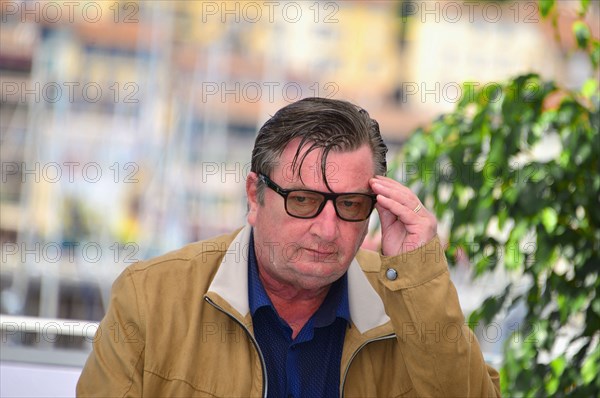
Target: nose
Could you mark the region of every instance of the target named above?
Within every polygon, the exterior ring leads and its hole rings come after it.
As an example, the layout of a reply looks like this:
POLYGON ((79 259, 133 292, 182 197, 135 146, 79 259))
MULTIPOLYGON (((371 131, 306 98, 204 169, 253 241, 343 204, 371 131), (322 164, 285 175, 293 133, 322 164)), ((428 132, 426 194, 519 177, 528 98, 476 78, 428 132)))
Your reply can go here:
POLYGON ((333 201, 328 200, 320 214, 312 220, 311 232, 322 240, 328 242, 334 241, 337 237, 338 233, 338 224, 340 220, 337 216, 333 201))

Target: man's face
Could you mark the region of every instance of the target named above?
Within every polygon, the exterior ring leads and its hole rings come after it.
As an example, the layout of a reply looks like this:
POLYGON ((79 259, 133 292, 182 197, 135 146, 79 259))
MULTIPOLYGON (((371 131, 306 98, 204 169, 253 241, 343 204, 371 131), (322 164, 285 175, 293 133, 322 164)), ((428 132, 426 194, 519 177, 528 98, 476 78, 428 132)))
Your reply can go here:
MULTIPOLYGON (((288 215, 285 209, 284 198, 271 189, 264 187, 264 205, 259 205, 256 195, 257 174, 249 173, 247 185, 247 191, 250 208, 247 221, 253 226, 257 261, 261 270, 280 283, 293 286, 299 289, 317 289, 329 285, 344 274, 365 237, 368 226, 368 220, 357 222, 344 221, 337 217, 333 202, 328 201, 320 214, 313 219, 300 219, 288 215)), ((372 153, 366 144, 354 152, 329 152, 327 160, 327 180, 334 193, 355 192, 370 193, 369 180, 374 174, 372 153)), ((300 140, 294 140, 287 146, 269 178, 284 189, 306 189, 324 192, 329 192, 322 177, 321 168, 321 151, 317 150, 310 153, 303 162, 300 172, 303 180, 292 174, 291 164, 300 140)))

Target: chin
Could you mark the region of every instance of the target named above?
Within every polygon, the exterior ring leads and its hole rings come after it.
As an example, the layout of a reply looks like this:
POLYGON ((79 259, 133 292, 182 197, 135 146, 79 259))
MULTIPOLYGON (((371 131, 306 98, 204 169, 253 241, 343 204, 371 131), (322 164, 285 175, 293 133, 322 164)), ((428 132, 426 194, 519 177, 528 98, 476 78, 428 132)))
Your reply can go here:
POLYGON ((298 286, 304 289, 310 290, 320 288, 327 286, 331 284, 337 280, 344 274, 345 270, 339 270, 339 265, 335 270, 331 270, 323 269, 321 273, 307 272, 302 272, 302 270, 297 270, 295 282, 298 286))
POLYGON ((315 290, 322 289, 332 284, 336 280, 325 280, 322 278, 303 278, 295 281, 298 288, 309 291, 315 290))

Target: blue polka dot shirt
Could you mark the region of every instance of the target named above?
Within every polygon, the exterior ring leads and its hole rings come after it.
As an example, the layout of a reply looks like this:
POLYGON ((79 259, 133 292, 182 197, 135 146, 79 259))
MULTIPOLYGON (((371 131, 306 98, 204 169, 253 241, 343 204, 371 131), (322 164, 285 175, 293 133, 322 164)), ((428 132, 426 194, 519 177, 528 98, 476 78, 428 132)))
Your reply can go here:
POLYGON ((295 339, 292 339, 292 330, 284 320, 280 318, 272 304, 259 278, 257 263, 254 248, 253 236, 251 236, 249 248, 249 278, 249 301, 255 335, 266 362, 268 397, 339 397, 340 364, 345 332, 350 323, 347 278, 346 274, 332 285, 322 305, 304 326, 295 339))

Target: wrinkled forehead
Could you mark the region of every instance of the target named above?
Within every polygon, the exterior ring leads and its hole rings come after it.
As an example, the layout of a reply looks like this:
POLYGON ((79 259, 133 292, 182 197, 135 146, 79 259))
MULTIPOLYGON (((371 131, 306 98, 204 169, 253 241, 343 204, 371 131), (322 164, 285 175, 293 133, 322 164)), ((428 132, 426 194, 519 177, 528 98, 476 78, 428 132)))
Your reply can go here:
POLYGON ((323 174, 323 168, 332 168, 336 166, 326 159, 328 153, 334 151, 339 153, 340 147, 333 145, 326 147, 323 144, 312 141, 303 141, 298 137, 287 144, 279 156, 278 163, 273 167, 273 171, 288 182, 296 182, 303 179, 308 175, 319 175, 323 174))
POLYGON ((337 145, 323 146, 317 143, 307 141, 303 143, 299 140, 293 140, 284 148, 278 162, 272 170, 272 176, 275 180, 290 186, 323 186, 333 193, 340 190, 343 186, 352 187, 352 181, 357 182, 358 177, 371 177, 374 173, 372 150, 365 144, 356 149, 346 150, 337 145))

